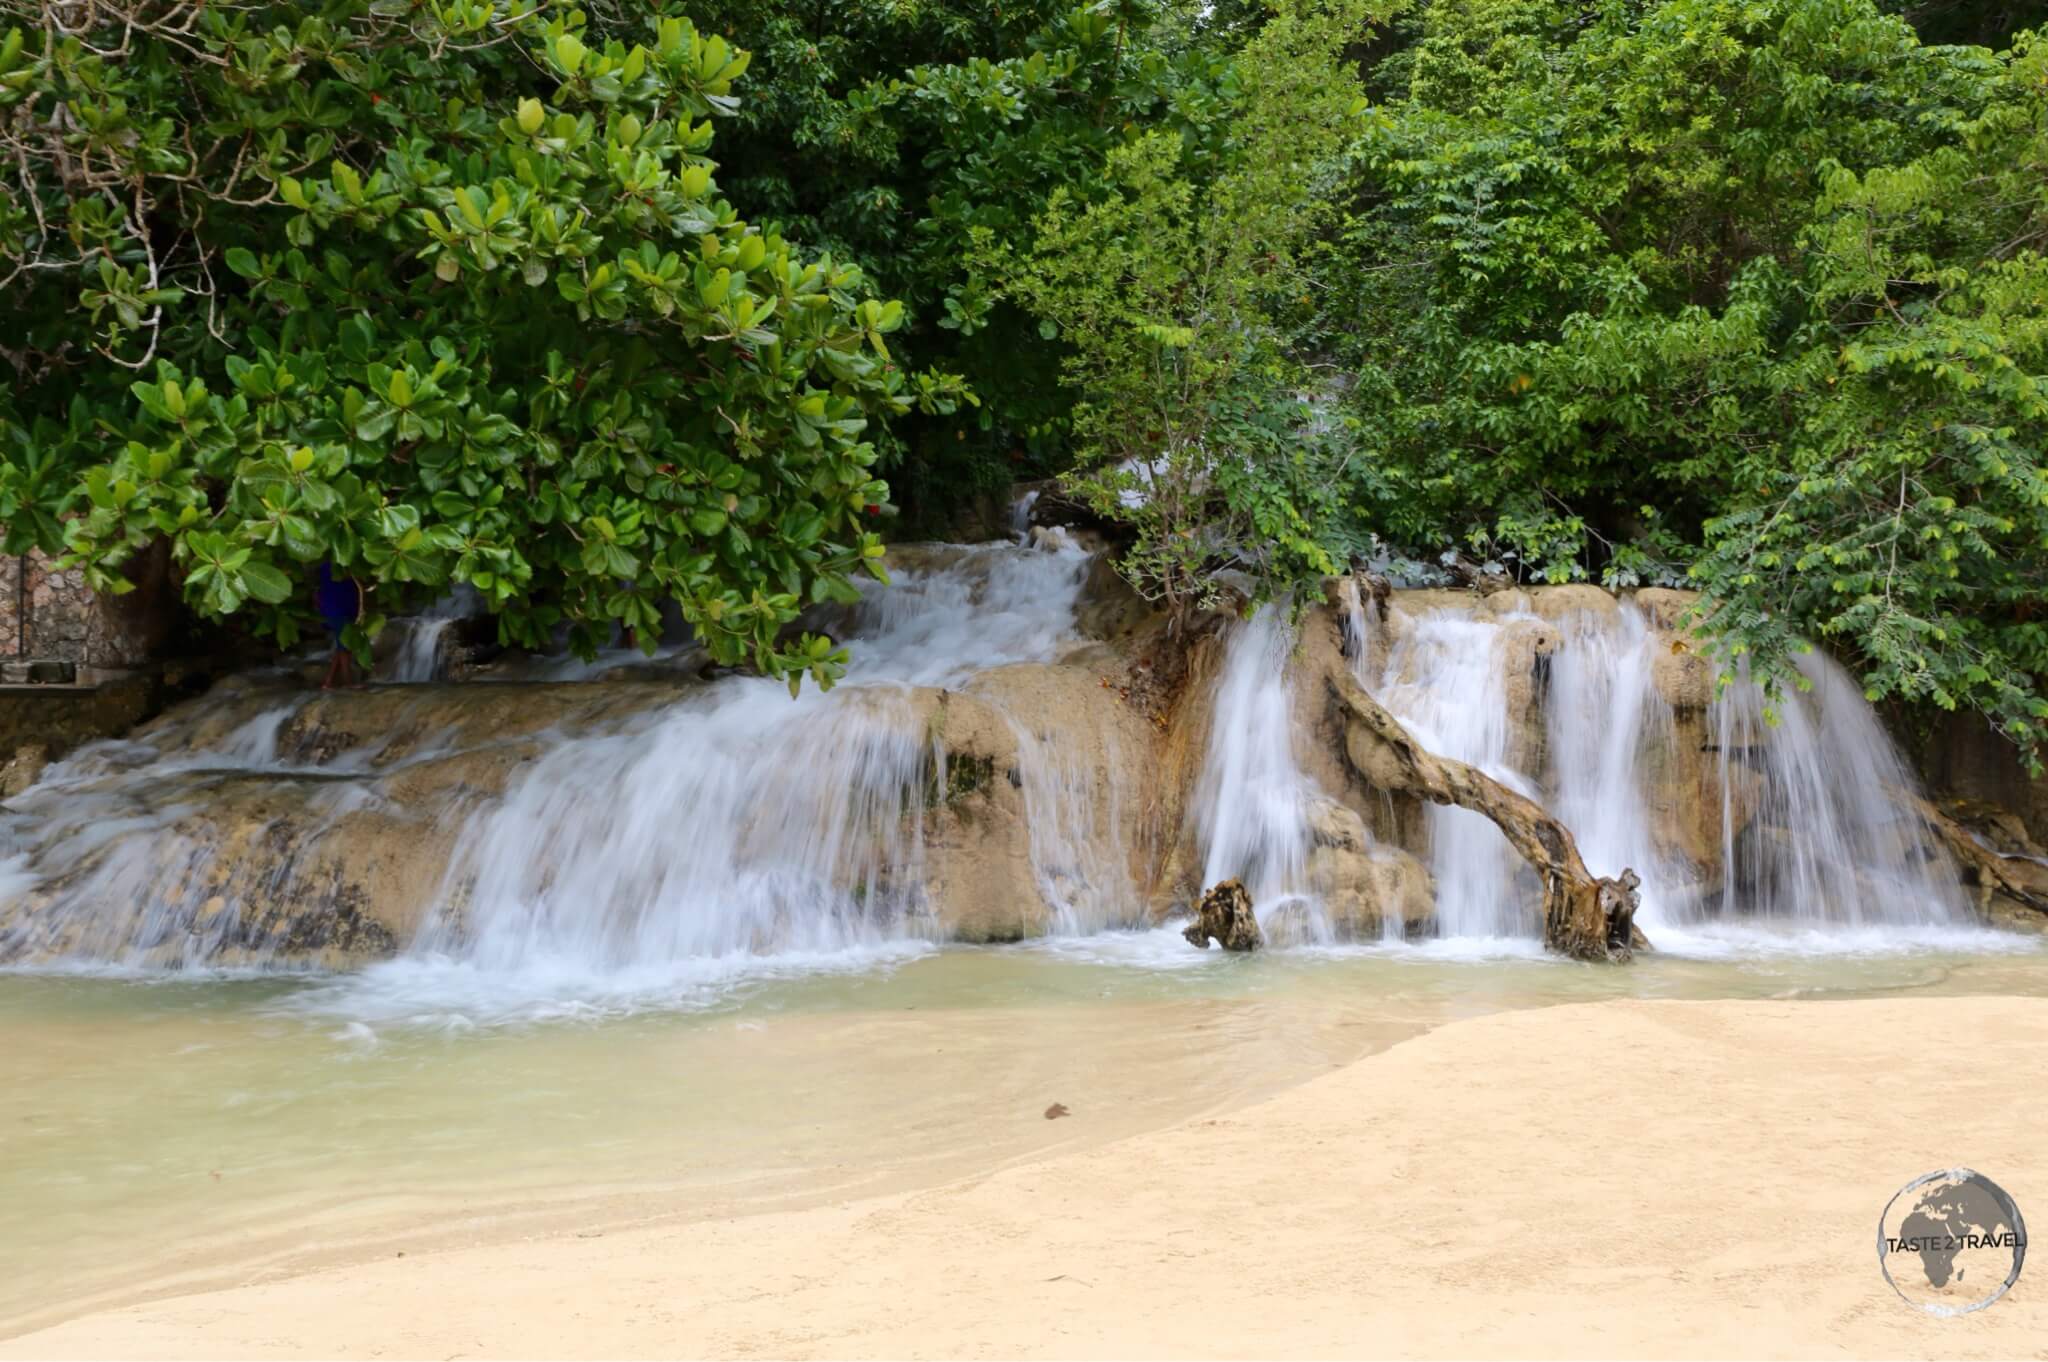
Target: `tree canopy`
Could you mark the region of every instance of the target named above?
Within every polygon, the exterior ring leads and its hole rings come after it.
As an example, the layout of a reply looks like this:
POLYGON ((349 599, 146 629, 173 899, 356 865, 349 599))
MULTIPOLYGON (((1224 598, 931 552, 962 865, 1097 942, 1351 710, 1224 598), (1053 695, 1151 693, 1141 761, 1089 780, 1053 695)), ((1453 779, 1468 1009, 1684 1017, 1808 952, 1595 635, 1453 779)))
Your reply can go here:
POLYGON ((2041 734, 2047 669, 2048 51, 2003 9, 1858 0, 1283 0, 1195 5, 1191 0, 764 1, 308 0, 223 7, 184 0, 0 1, 0 277, 6 280, 0 483, 6 549, 60 552, 113 591, 131 554, 167 538, 189 603, 290 642, 309 620, 299 583, 324 559, 368 582, 382 612, 466 582, 484 595, 508 643, 597 645, 616 630, 651 646, 670 602, 720 659, 830 683, 843 655, 790 629, 805 604, 846 597, 889 533, 929 530, 1018 475, 1057 475, 1126 529, 1125 575, 1179 612, 1200 607, 1225 568, 1274 597, 1362 557, 1431 569, 1453 559, 1535 580, 1696 585, 1723 670, 1796 685, 1790 657, 1810 639, 1839 652, 1875 697, 1978 711, 2030 752, 2041 734))

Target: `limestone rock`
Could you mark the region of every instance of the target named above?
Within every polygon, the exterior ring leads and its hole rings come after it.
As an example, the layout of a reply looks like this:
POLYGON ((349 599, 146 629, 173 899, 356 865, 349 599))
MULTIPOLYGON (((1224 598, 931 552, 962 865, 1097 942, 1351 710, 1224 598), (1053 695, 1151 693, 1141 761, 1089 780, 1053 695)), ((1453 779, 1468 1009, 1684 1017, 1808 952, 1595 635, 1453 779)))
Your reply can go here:
POLYGON ((15 754, 0 766, 0 799, 6 799, 21 794, 34 785, 50 762, 50 753, 45 745, 24 745, 16 749, 15 754))
POLYGON ((964 691, 913 691, 912 702, 936 749, 945 753, 945 776, 928 792, 923 831, 927 931, 949 941, 1010 941, 1050 931, 1055 911, 1048 897, 1081 916, 1080 926, 1135 925, 1146 920, 1152 869, 1148 853, 1159 842, 1153 827, 1154 804, 1146 797, 1155 736, 1141 714, 1091 669, 1078 665, 1027 663, 997 668, 977 676, 964 691))
POLYGON ((1619 607, 1614 596, 1601 587, 1586 583, 1558 585, 1535 585, 1496 591, 1477 602, 1479 610, 1498 619, 1521 614, 1532 614, 1543 620, 1556 623, 1581 614, 1589 614, 1603 618, 1615 616, 1619 607))
POLYGON ((1539 771, 1544 768, 1548 743, 1546 703, 1550 659, 1562 644, 1562 635, 1555 625, 1542 620, 1514 619, 1501 626, 1491 662, 1503 678, 1510 738, 1507 755, 1512 764, 1523 771, 1539 771))
MULTIPOLYGON (((1434 886, 1429 872, 1416 857, 1395 847, 1374 847, 1359 813, 1333 799, 1324 796, 1311 802, 1307 813, 1312 838, 1306 869, 1309 889, 1323 904, 1332 928, 1340 938, 1378 939, 1391 921, 1400 935, 1424 932, 1434 917, 1434 886)), ((1278 930, 1268 930, 1277 940, 1278 930)))
POLYGON ((1659 697, 1676 712, 1684 713, 1703 712, 1714 699, 1716 668, 1710 659, 1695 651, 1683 636, 1660 633, 1653 637, 1652 684, 1659 697))
POLYGON ((1527 590, 1530 611, 1546 621, 1556 623, 1577 615, 1590 615, 1605 619, 1614 617, 1619 612, 1619 603, 1613 594, 1601 587, 1587 583, 1533 586, 1527 590))
POLYGON ((1698 591, 1657 587, 1641 588, 1634 593, 1634 601, 1653 628, 1665 631, 1676 631, 1683 629, 1683 618, 1700 597, 1698 591))
POLYGON ((1092 559, 1077 607, 1076 623, 1080 632, 1087 637, 1108 642, 1125 642, 1136 638, 1159 616, 1159 612, 1133 589, 1116 570, 1106 553, 1092 559))
POLYGON ((940 939, 973 942, 1013 941, 1045 933, 1051 913, 1037 890, 1031 871, 1029 826, 1022 792, 1016 734, 1000 713, 974 695, 944 690, 922 690, 911 697, 943 762, 934 766, 923 809, 924 898, 928 919, 923 930, 940 939))
POLYGON ((1389 595, 1390 606, 1412 618, 1436 610, 1449 610, 1464 613, 1475 613, 1487 606, 1488 601, 1467 590, 1444 588, 1407 588, 1393 590, 1389 595))

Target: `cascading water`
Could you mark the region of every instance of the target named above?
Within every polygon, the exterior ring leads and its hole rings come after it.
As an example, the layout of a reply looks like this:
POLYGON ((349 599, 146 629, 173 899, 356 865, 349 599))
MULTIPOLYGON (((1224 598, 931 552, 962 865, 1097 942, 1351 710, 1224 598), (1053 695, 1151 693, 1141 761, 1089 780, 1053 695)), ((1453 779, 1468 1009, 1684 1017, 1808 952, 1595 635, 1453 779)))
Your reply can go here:
POLYGON ((404 629, 403 637, 390 665, 388 680, 403 684, 420 684, 443 680, 447 669, 446 650, 453 636, 453 626, 463 619, 480 614, 484 608, 481 595, 473 588, 463 584, 433 602, 415 616, 392 621, 391 627, 404 629))
MULTIPOLYGON (((1640 921, 1654 939, 1740 921, 1786 929, 1869 927, 1890 930, 1960 926, 1972 920, 1957 874, 1909 806, 1913 782, 1870 708, 1839 665, 1814 653, 1800 662, 1812 692, 1787 698, 1777 727, 1764 723, 1759 688, 1740 682, 1707 705, 1703 724, 1683 727, 1658 683, 1659 656, 1684 653, 1684 642, 1654 628, 1631 600, 1606 610, 1568 610, 1547 621, 1524 610, 1426 608, 1407 620, 1376 671, 1367 647, 1354 647, 1354 671, 1428 748, 1471 764, 1550 807, 1573 832, 1589 870, 1606 876, 1633 868, 1643 881, 1640 921), (1518 703, 1540 696, 1540 745, 1517 735, 1518 703), (1517 630, 1538 647, 1512 650, 1517 630)), ((1487 820, 1459 809, 1428 809, 1429 861, 1437 878, 1439 931, 1448 936, 1534 936, 1533 895, 1500 834, 1487 820)), ((1364 639, 1363 615, 1350 627, 1364 639)))
MULTIPOLYGON (((1527 778, 1509 765, 1512 736, 1505 671, 1499 660, 1500 625, 1445 610, 1423 614, 1389 651, 1383 676, 1367 685, 1429 751, 1471 764, 1522 793, 1536 795, 1527 778)), ((1518 893, 1514 882, 1517 863, 1501 834, 1482 814, 1433 804, 1428 811, 1429 863, 1436 880, 1438 930, 1445 936, 1490 937, 1528 935, 1526 896, 1518 893)))
POLYGON ((1632 869, 1641 880, 1639 918, 1646 926, 1665 923, 1697 902, 1696 880, 1658 846, 1646 808, 1641 768, 1646 751, 1663 751, 1677 740, 1671 707, 1657 692, 1652 671, 1657 641, 1640 610, 1624 602, 1611 618, 1580 610, 1560 619, 1558 648, 1548 658, 1548 688, 1544 719, 1552 773, 1551 809, 1572 831, 1586 865, 1595 875, 1614 876, 1632 869))
POLYGON ((605 975, 702 956, 836 950, 900 935, 917 909, 915 835, 931 753, 901 699, 882 690, 796 704, 772 687, 736 679, 667 709, 643 729, 559 745, 462 836, 443 899, 457 909, 443 913, 421 945, 497 972, 543 963, 605 975))
MULTIPOLYGON (((1004 664, 1050 661, 1079 644, 1074 617, 1090 557, 1057 542, 1034 550, 1011 545, 929 549, 863 600, 844 630, 857 637, 849 676, 830 695, 740 676, 696 686, 548 686, 569 727, 508 737, 520 763, 499 797, 472 792, 468 767, 440 782, 455 796, 431 805, 452 836, 440 889, 409 954, 387 970, 457 966, 473 975, 526 973, 625 988, 727 957, 798 959, 932 936, 923 903, 921 819, 929 789, 945 788, 945 755, 917 717, 915 689, 955 687, 1004 664)), ((375 743, 323 759, 318 723, 295 718, 309 701, 296 692, 225 733, 215 732, 232 699, 140 742, 87 748, 1 815, 0 908, 0 959, 102 961, 144 966, 266 962, 285 945, 246 906, 315 896, 326 829, 317 814, 394 807, 446 751, 488 759, 491 739, 420 736, 406 759, 383 761, 375 743), (315 730, 294 736, 296 762, 279 758, 279 732, 287 726, 315 730), (258 841, 285 847, 274 855, 244 856, 258 841)), ((1122 847, 1104 839, 1094 802, 1118 794, 1080 770, 1052 734, 1026 734, 1019 723, 1019 781, 1032 816, 1032 866, 1060 927, 1082 931, 1129 919, 1136 899, 1122 847)), ((522 688, 491 686, 338 698, 323 705, 436 705, 488 731, 489 714, 465 713, 462 696, 517 714, 522 688)))
POLYGON ((546 961, 603 975, 698 957, 746 953, 831 951, 919 934, 922 909, 918 828, 934 763, 942 761, 904 699, 909 686, 948 686, 1005 663, 1050 660, 1068 643, 1087 560, 1080 552, 965 549, 944 569, 912 574, 866 601, 853 669, 830 696, 808 688, 794 703, 780 684, 735 676, 666 709, 636 731, 561 744, 465 832, 451 866, 444 901, 455 906, 430 933, 424 945, 503 971, 546 961))
MULTIPOLYGON (((1128 850, 1115 833, 1123 825, 1124 790, 1115 778, 1099 786, 1094 771, 1082 763, 1071 746, 1012 721, 1018 743, 1020 774, 1029 829, 1032 869, 1040 896, 1052 910, 1055 933, 1082 936, 1132 923, 1141 900, 1131 878, 1128 850)), ((1112 734, 1107 765, 1112 772, 1120 765, 1112 734)))
MULTIPOLYGON (((1013 730, 1031 881, 1056 933, 1086 933, 1141 921, 1113 723, 1077 743, 1055 701, 996 683, 1005 664, 1052 662, 1083 646, 1075 618, 1091 560, 1054 531, 1023 544, 903 550, 895 584, 826 626, 856 639, 852 674, 829 696, 743 676, 697 683, 689 655, 627 683, 381 688, 345 697, 312 696, 282 678, 235 681, 130 740, 85 748, 0 809, 0 963, 86 962, 159 967, 349 962, 403 948, 391 970, 456 967, 472 975, 542 974, 629 989, 717 961, 793 960, 905 947, 939 934, 924 876, 927 801, 948 787, 945 751, 923 717, 959 686, 1013 730)), ((1353 597, 1346 612, 1353 669, 1432 751, 1469 761, 1558 811, 1596 874, 1632 868, 1644 879, 1642 923, 1667 943, 1745 919, 1790 928, 1903 930, 1970 921, 1955 873, 1909 809, 1910 777, 1851 681, 1823 658, 1803 662, 1812 687, 1767 728, 1753 686, 1676 702, 1669 695, 1677 641, 1630 603, 1540 616, 1524 597, 1416 611, 1372 627, 1353 597)), ((1234 628, 1215 688, 1210 739, 1192 808, 1205 885, 1241 878, 1266 922, 1285 910, 1288 940, 1330 941, 1359 845, 1297 760, 1288 627, 1271 609, 1234 628)), ((1424 813, 1440 934, 1465 938, 1534 937, 1533 887, 1495 829, 1479 815, 1431 806, 1424 813)))
POLYGON ((1208 746, 1196 796, 1199 838, 1205 857, 1202 884, 1206 887, 1234 877, 1246 886, 1262 924, 1287 905, 1300 904, 1309 912, 1312 936, 1329 937, 1326 916, 1308 889, 1306 869, 1310 849, 1309 802, 1317 792, 1297 764, 1289 670, 1293 636, 1280 611, 1268 606, 1232 630, 1215 695, 1208 746))
POLYGON ((422 617, 408 622, 406 636, 392 666, 390 679, 396 683, 413 684, 432 682, 442 678, 444 667, 442 653, 449 632, 455 621, 449 618, 422 617))
POLYGON ((1775 729, 1765 722, 1761 689, 1751 683, 1733 687, 1712 708, 1724 802, 1722 875, 1747 912, 1810 926, 1938 927, 1968 922, 1972 916, 1954 865, 1933 842, 1909 802, 1916 784, 1855 683, 1837 663, 1815 652, 1798 660, 1811 691, 1786 696, 1775 729), (1743 771, 1755 773, 1755 811, 1739 834, 1732 807, 1743 771))

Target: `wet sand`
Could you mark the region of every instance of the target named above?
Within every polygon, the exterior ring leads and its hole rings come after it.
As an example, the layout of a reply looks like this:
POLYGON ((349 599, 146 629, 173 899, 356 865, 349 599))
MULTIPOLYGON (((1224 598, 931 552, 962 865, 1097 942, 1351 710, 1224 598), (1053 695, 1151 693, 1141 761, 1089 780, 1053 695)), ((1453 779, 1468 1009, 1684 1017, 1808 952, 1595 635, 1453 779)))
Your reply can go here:
POLYGON ((2048 999, 1928 996, 1848 1001, 1605 1001, 1459 1020, 1249 1106, 923 1190, 758 1214, 413 1253, 92 1314, 0 1344, 0 1356, 1192 1356, 1263 1355, 2041 1356, 2048 1336, 2048 1266, 2037 1263, 2002 1302, 1960 1319, 1922 1316, 1894 1297, 1877 1270, 1874 1230, 1888 1197, 1919 1173, 1964 1163, 1999 1181, 2025 1211, 2048 1216, 2048 999))

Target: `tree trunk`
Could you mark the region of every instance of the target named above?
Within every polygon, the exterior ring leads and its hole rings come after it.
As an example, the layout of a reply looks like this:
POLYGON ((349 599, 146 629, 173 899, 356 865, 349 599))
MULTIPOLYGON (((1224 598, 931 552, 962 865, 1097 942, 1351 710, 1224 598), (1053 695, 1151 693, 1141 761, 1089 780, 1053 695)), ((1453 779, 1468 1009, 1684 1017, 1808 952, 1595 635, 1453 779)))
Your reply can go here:
POLYGON ((1327 677, 1332 691, 1346 713, 1346 752, 1359 774, 1379 789, 1413 794, 1439 804, 1455 805, 1487 816, 1538 875, 1543 885, 1544 941, 1548 948, 1577 959, 1626 961, 1637 946, 1648 947, 1633 926, 1640 881, 1631 869, 1612 879, 1590 875, 1568 830, 1537 804, 1467 764, 1431 754, 1420 746, 1402 724, 1348 676, 1335 672, 1327 677))
POLYGON ((1262 946, 1262 934, 1254 913, 1250 896, 1238 879, 1227 879, 1207 890, 1201 900, 1195 922, 1184 930, 1184 937, 1191 943, 1206 950, 1212 936, 1227 951, 1255 951, 1262 946))

